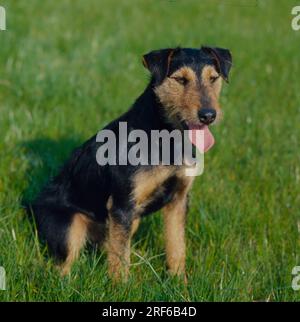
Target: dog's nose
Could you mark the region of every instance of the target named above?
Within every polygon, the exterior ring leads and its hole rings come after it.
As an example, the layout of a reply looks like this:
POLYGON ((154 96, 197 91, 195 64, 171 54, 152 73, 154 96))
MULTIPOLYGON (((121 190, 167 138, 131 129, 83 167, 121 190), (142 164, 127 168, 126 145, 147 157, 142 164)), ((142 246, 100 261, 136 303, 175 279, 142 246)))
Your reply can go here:
POLYGON ((216 111, 214 109, 210 108, 202 108, 204 109, 200 109, 199 113, 198 111, 198 116, 201 122, 207 125, 211 124, 215 119, 216 117, 216 111))

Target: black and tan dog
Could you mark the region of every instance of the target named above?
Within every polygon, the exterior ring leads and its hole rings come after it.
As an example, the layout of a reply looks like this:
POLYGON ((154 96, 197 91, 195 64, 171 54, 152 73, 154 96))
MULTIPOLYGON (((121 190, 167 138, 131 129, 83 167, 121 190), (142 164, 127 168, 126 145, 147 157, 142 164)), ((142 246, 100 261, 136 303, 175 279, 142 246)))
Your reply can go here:
MULTIPOLYGON (((98 242, 105 240, 108 254, 109 273, 114 278, 127 277, 130 263, 130 239, 137 229, 141 216, 163 209, 167 264, 171 274, 184 275, 185 269, 185 226, 188 194, 194 178, 184 175, 184 166, 165 165, 147 166, 134 166, 128 165, 100 166, 96 161, 96 154, 100 144, 94 136, 75 151, 59 173, 42 191, 32 206, 40 236, 45 239, 51 252, 62 262, 62 274, 68 274, 72 264, 87 240, 98 242)), ((203 47, 199 49, 179 48, 153 51, 143 56, 143 64, 151 72, 151 80, 143 93, 126 113, 105 127, 113 131, 118 139, 119 122, 127 122, 129 130, 140 129, 149 134, 151 130, 168 130, 203 129, 205 134, 205 151, 213 144, 213 138, 208 126, 221 116, 218 100, 221 89, 222 78, 227 81, 232 62, 231 53, 226 49, 203 47)), ((117 142, 117 149, 123 149, 117 142)))

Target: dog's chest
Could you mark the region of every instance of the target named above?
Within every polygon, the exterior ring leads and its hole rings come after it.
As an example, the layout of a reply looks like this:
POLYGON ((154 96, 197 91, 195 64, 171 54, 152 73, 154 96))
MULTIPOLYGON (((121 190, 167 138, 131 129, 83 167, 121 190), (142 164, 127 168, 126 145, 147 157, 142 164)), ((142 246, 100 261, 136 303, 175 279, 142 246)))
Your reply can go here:
POLYGON ((139 172, 134 179, 134 187, 132 197, 136 207, 137 211, 140 215, 145 215, 149 213, 154 212, 160 209, 165 205, 171 201, 178 190, 181 189, 182 184, 187 180, 187 177, 184 178, 180 169, 170 166, 160 166, 143 172, 139 172))

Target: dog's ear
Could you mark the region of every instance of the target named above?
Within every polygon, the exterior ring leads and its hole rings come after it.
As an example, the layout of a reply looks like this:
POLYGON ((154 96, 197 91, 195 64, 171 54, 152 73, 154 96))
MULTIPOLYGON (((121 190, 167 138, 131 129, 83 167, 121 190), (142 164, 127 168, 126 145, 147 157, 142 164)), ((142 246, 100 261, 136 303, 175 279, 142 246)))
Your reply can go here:
POLYGON ((228 49, 209 47, 202 47, 201 49, 205 52, 207 53, 214 59, 217 70, 220 74, 224 80, 228 82, 229 78, 229 73, 232 66, 232 56, 229 50, 228 49))
POLYGON ((148 69, 155 80, 156 82, 160 82, 168 75, 170 64, 172 57, 177 49, 167 48, 168 49, 164 49, 152 51, 144 55, 142 60, 144 67, 148 69))

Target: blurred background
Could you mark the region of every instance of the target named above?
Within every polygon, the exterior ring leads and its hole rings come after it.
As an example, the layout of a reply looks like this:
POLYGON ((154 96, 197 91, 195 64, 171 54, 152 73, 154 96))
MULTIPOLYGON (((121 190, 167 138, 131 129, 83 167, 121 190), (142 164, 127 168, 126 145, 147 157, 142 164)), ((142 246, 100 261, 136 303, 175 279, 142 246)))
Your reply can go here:
POLYGON ((6 268, 8 290, 0 293, 0 300, 21 301, 33 300, 46 301, 126 300, 233 301, 261 301, 300 300, 300 293, 291 288, 293 266, 300 265, 300 189, 299 142, 300 132, 299 51, 300 31, 293 30, 291 12, 297 1, 279 0, 108 0, 2 0, 0 4, 6 11, 6 31, 0 31, 0 264, 6 268), (179 45, 184 47, 217 46, 231 49, 234 61, 230 83, 224 86, 221 101, 224 113, 224 121, 213 129, 217 144, 205 157, 205 173, 197 179, 191 194, 191 203, 187 229, 188 252, 187 256, 188 286, 169 277, 165 271, 163 234, 161 216, 157 214, 144 220, 133 242, 131 277, 127 285, 113 287, 107 277, 105 255, 100 251, 86 251, 75 266, 70 278, 61 280, 52 262, 47 260, 47 252, 38 242, 34 226, 26 216, 21 204, 23 200, 31 200, 50 176, 54 175, 71 150, 93 135, 111 120, 127 110, 148 83, 149 75, 140 62, 142 55, 151 50, 179 45))

